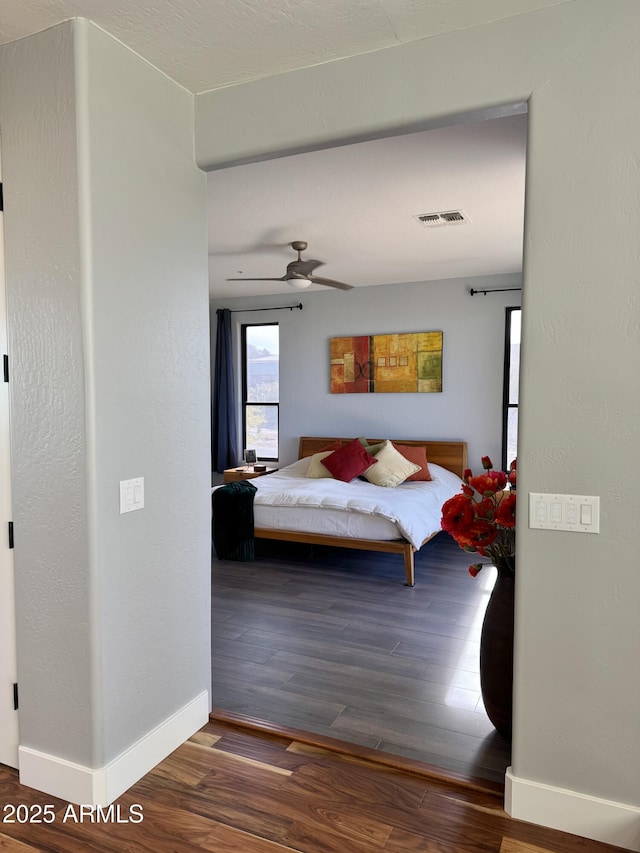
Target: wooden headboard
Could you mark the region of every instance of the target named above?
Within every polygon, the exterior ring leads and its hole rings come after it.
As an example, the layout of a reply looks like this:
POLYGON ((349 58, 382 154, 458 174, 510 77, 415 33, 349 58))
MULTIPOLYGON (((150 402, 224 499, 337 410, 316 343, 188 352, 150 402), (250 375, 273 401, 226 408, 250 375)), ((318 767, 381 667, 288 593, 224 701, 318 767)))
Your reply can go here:
MULTIPOLYGON (((392 442, 400 444, 425 447, 428 461, 443 467, 462 477, 464 469, 468 467, 467 462, 467 443, 463 441, 442 441, 397 439, 393 438, 392 442)), ((354 439, 350 438, 317 437, 300 437, 298 459, 310 456, 323 450, 326 446, 336 442, 346 444, 354 439)), ((367 439, 368 444, 379 443, 385 439, 367 439)))

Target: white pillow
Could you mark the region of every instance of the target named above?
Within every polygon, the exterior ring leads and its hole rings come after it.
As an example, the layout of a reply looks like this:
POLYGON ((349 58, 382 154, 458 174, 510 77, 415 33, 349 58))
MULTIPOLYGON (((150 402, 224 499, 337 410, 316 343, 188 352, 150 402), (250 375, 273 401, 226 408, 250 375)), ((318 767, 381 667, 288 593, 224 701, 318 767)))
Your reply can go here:
POLYGON ((378 486, 395 487, 406 480, 410 476, 420 470, 420 466, 411 462, 395 449, 390 441, 386 441, 383 448, 375 455, 377 462, 366 470, 363 475, 368 481, 378 486))
POLYGON ((306 475, 307 478, 333 478, 333 476, 329 470, 323 465, 321 460, 332 454, 333 450, 321 451, 311 456, 309 466, 306 475))

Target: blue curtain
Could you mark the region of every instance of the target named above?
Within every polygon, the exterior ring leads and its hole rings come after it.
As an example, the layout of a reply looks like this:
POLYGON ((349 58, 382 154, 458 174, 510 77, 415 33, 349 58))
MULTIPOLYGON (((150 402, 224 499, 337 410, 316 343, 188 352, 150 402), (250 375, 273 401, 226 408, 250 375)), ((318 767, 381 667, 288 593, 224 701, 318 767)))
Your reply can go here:
POLYGON ((236 466, 238 462, 236 417, 231 324, 231 311, 227 309, 217 309, 217 325, 213 399, 213 442, 212 451, 214 471, 221 473, 227 468, 236 466))

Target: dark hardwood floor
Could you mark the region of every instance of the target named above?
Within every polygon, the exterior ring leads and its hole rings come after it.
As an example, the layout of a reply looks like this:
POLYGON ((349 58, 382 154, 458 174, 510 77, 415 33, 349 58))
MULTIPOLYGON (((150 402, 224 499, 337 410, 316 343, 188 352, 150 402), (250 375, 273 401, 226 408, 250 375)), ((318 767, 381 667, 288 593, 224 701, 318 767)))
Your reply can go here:
POLYGON ((111 812, 106 809, 78 820, 79 810, 58 799, 19 784, 17 771, 0 766, 0 800, 37 815, 37 807, 48 806, 48 822, 0 822, 0 850, 10 853, 123 853, 195 853, 205 851, 216 853, 399 853, 615 853, 621 849, 507 818, 499 796, 489 788, 455 785, 427 776, 405 773, 286 738, 270 736, 215 722, 208 724, 118 799, 111 812))
POLYGON ((446 533, 440 533, 416 555, 416 587, 405 587, 402 561, 398 556, 288 543, 258 542, 255 562, 212 561, 213 705, 220 709, 343 740, 426 763, 458 774, 502 782, 510 759, 510 745, 496 733, 484 713, 479 688, 478 661, 481 622, 496 571, 487 568, 474 580, 467 572, 469 558, 446 533))

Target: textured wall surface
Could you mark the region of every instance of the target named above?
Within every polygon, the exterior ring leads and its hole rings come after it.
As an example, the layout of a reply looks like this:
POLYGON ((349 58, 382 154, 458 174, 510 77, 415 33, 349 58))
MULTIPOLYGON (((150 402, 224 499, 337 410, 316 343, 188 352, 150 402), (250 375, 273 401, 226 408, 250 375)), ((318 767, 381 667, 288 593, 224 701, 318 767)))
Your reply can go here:
POLYGON ((212 301, 212 329, 215 329, 215 309, 226 306, 236 311, 249 307, 302 303, 304 310, 233 314, 236 348, 238 360, 241 323, 278 322, 280 327, 280 465, 296 460, 300 435, 366 435, 373 437, 465 439, 469 442, 469 463, 479 469, 481 455, 489 454, 497 465, 501 457, 502 393, 505 305, 520 305, 520 292, 470 297, 469 288, 518 287, 522 281, 518 275, 407 284, 394 284, 355 289, 346 293, 333 291, 212 301), (330 394, 329 339, 333 336, 443 330, 443 389, 441 393, 361 394, 330 394))
POLYGON ((82 326, 81 261, 79 230, 73 27, 67 24, 0 49, 0 123, 2 127, 8 324, 11 371, 11 401, 17 631, 20 696, 20 744, 47 751, 55 745, 55 754, 82 763, 92 760, 93 707, 91 674, 95 629, 90 617, 87 486, 88 463, 85 424, 85 387, 86 353, 82 326))
POLYGON ((94 462, 95 533, 93 557, 98 578, 96 613, 101 622, 104 725, 104 762, 110 760, 146 732, 210 686, 210 463, 209 332, 206 230, 206 179, 193 160, 193 98, 98 28, 79 21, 78 50, 87 72, 86 128, 88 141, 91 266, 92 422, 94 462), (119 515, 118 481, 136 477, 145 478, 145 507, 141 511, 119 515))
POLYGON ((637 487, 633 478, 640 444, 640 310, 637 284, 640 223, 638 139, 640 120, 635 104, 640 66, 639 5, 631 0, 582 0, 482 27, 200 96, 197 103, 199 159, 209 166, 327 144, 343 139, 433 124, 500 104, 530 101, 524 265, 519 490, 601 495, 601 533, 595 535, 529 530, 526 500, 519 503, 515 732, 513 766, 515 776, 621 803, 639 805, 640 681, 633 677, 640 656, 637 487))
POLYGON ((210 686, 210 427, 205 177, 193 160, 193 104, 191 96, 98 28, 78 20, 0 49, 3 86, 0 102, 5 180, 7 283, 12 374, 12 417, 21 745, 92 767, 102 767, 210 686), (119 514, 119 480, 145 477, 145 509, 130 514, 119 514))

